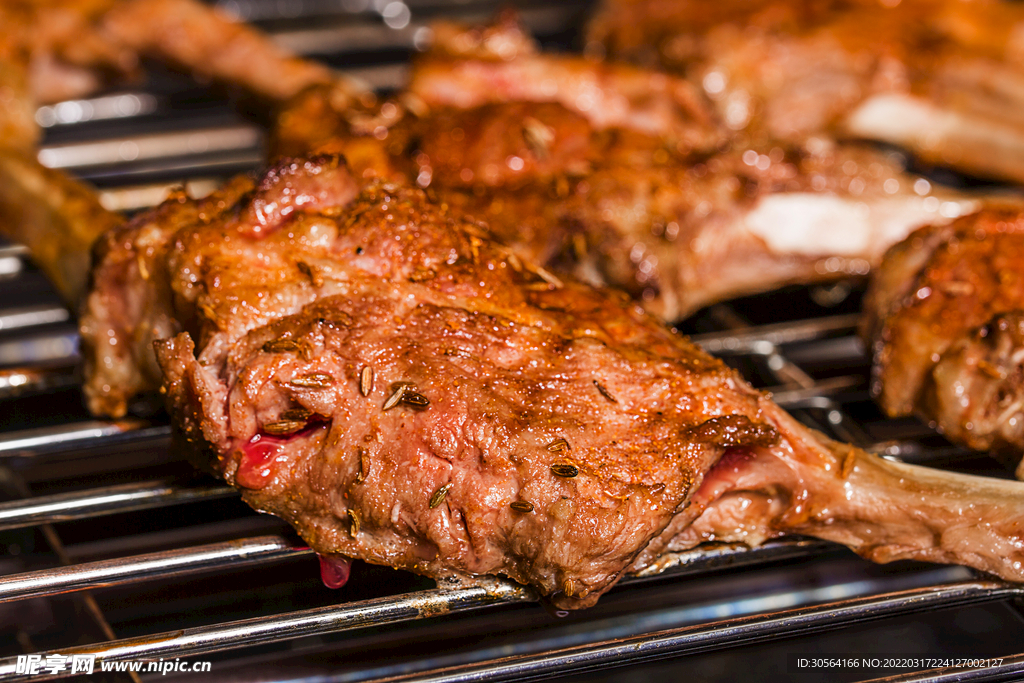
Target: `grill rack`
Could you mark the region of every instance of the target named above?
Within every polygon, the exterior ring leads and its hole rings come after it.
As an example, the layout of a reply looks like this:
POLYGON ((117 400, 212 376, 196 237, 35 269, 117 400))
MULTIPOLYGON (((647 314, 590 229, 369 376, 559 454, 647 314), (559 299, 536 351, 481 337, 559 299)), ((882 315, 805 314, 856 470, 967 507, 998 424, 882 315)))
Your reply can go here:
MULTIPOLYGON (((63 540, 64 525, 112 523, 149 510, 169 516, 179 509, 233 500, 237 495, 225 485, 180 475, 108 485, 109 460, 144 474, 173 463, 169 427, 158 418, 101 422, 73 415, 0 430, 0 485, 10 499, 0 504, 0 541, 11 551, 27 533, 41 536, 47 549, 14 571, 0 573, 0 608, 43 600, 71 600, 106 640, 85 644, 69 641, 41 651, 22 627, 13 639, 24 652, 98 654, 106 661, 191 657, 369 629, 373 631, 418 621, 448 623, 448 617, 484 611, 500 620, 537 598, 526 588, 492 578, 477 586, 424 589, 117 638, 102 607, 111 590, 178 583, 246 567, 311 562, 312 553, 281 524, 251 515, 215 527, 226 539, 195 543, 189 537, 197 527, 158 533, 153 552, 108 553, 111 542, 93 552, 108 557, 82 561, 90 542, 63 540), (68 485, 67 479, 80 472, 87 483, 68 485)), ((522 680, 588 672, 611 664, 624 665, 836 629, 893 616, 999 602, 1016 609, 1022 588, 979 578, 965 569, 913 569, 888 575, 883 572, 858 593, 838 582, 822 592, 785 591, 791 609, 733 609, 732 616, 583 642, 500 650, 484 649, 442 661, 426 657, 402 670, 384 667, 346 674, 345 680, 459 681, 522 680)), ((154 92, 126 92, 47 108, 39 114, 51 133, 39 159, 99 183, 107 206, 130 211, 155 204, 173 181, 199 193, 226 175, 256 166, 261 158, 262 133, 222 107, 212 125, 207 114, 195 121, 175 111, 175 92, 158 89, 154 92)), ((884 455, 915 462, 938 463, 963 454, 914 421, 864 422, 854 408, 866 398, 865 356, 854 335, 856 313, 843 313, 762 325, 748 325, 743 304, 712 308, 691 325, 695 342, 734 363, 802 420, 836 437, 884 455)), ((404 56, 423 39, 424 20, 443 11, 473 21, 485 19, 497 6, 489 2, 398 2, 410 13, 407 24, 397 20, 393 3, 315 0, 275 3, 254 1, 217 3, 241 16, 262 21, 282 45, 338 63, 351 54, 361 54, 358 68, 345 69, 382 91, 399 86, 405 72, 404 56), (295 24, 301 18, 316 20, 317 26, 295 24)), ((42 285, 21 246, 0 246, 0 291, 30 294, 21 306, 0 308, 0 404, 8 415, 29 401, 77 389, 77 337, 70 315, 42 285)), ((829 543, 790 537, 754 549, 725 545, 669 555, 652 571, 622 581, 622 591, 641 591, 676 581, 713 580, 718 573, 847 560, 829 543)), ((552 7, 524 5, 522 17, 540 36, 569 36, 585 2, 552 7)), ((1009 680, 1024 672, 1024 654, 1005 658, 1001 666, 965 672, 925 671, 898 677, 900 681, 1009 680)), ((11 656, 0 660, 0 681, 28 680, 11 656)))

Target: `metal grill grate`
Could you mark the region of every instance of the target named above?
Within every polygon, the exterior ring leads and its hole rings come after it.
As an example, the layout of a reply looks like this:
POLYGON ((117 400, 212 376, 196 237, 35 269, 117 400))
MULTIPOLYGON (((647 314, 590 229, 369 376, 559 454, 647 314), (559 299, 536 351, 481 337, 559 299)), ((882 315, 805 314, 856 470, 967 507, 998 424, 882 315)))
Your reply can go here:
MULTIPOLYGON (((19 304, 0 307, 0 492, 0 542, 6 550, 0 568, 0 680, 32 680, 15 672, 17 653, 98 653, 107 662, 215 656, 214 676, 247 680, 333 679, 337 680, 498 681, 565 676, 681 655, 692 655, 926 612, 954 633, 952 608, 994 605, 1019 640, 1024 630, 1015 608, 1023 589, 977 578, 966 569, 905 565, 873 567, 824 542, 791 538, 753 549, 724 545, 667 556, 654 569, 626 580, 595 609, 567 620, 552 619, 535 607, 529 589, 494 579, 473 587, 429 588, 418 578, 379 568, 357 567, 351 584, 338 595, 319 585, 313 555, 281 522, 249 511, 225 485, 196 475, 170 449, 170 428, 157 417, 104 422, 88 419, 78 400, 76 334, 73 322, 16 245, 0 248, 0 300, 19 304)), ((686 326, 697 342, 735 365, 801 420, 838 438, 891 457, 942 465, 964 455, 916 422, 883 420, 867 401, 866 359, 854 335, 856 296, 843 298, 837 308, 821 308, 804 289, 709 309, 686 326), (786 322, 757 324, 766 313, 786 322)), ((202 108, 188 107, 193 87, 164 74, 146 92, 122 93, 44 108, 38 116, 50 133, 39 158, 99 183, 108 206, 129 211, 157 203, 171 183, 187 183, 196 193, 260 162, 261 133, 215 99, 202 108)), ((348 68, 382 90, 400 85, 407 55, 422 38, 426 20, 443 11, 479 21, 497 9, 490 2, 371 2, 364 0, 261 2, 219 2, 238 16, 261 22, 282 44, 348 68)), ((543 38, 570 42, 586 2, 523 7, 523 19, 543 38)), ((1024 672, 1024 654, 971 674, 970 680, 1010 680, 1024 672)), ((955 673, 932 671, 903 676, 904 681, 954 680, 955 673)))

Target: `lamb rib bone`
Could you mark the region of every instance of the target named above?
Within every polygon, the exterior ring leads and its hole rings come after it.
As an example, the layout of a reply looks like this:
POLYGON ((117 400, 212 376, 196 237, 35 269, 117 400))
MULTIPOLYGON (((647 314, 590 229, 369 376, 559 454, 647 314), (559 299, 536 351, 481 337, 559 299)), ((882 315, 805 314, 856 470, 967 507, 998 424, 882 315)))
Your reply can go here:
POLYGON ((725 455, 707 476, 693 503, 704 512, 668 544, 671 550, 681 550, 709 540, 736 541, 755 545, 780 534, 797 533, 843 544, 869 560, 881 563, 908 559, 968 565, 1017 582, 1024 576, 1024 508, 1021 504, 1024 487, 1019 482, 959 474, 892 461, 831 440, 804 427, 775 406, 764 408, 771 423, 783 436, 782 445, 761 449, 737 449, 725 455))
POLYGON ((906 148, 926 162, 952 167, 970 174, 1024 181, 1024 131, 1024 123, 991 119, 972 112, 964 112, 942 107, 923 98, 900 94, 884 94, 869 98, 853 109, 841 124, 841 132, 860 138, 876 140, 906 148))

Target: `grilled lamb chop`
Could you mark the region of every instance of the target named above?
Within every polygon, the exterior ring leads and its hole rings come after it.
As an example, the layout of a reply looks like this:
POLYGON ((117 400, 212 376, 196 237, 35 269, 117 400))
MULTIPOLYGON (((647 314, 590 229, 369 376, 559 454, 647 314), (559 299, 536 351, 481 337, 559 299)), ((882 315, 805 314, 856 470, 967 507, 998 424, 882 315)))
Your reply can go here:
POLYGON ((669 547, 685 547, 709 537, 743 537, 751 543, 792 530, 838 540, 877 560, 912 558, 968 564, 1013 580, 1024 580, 1020 543, 1024 528, 1024 485, 960 476, 889 463, 815 434, 793 421, 728 367, 672 333, 620 294, 557 278, 515 256, 478 226, 414 189, 373 181, 361 188, 334 156, 280 162, 254 184, 242 178, 201 202, 178 196, 103 240, 85 337, 94 356, 91 387, 111 391, 123 377, 110 369, 132 361, 109 352, 154 339, 168 404, 192 451, 240 490, 248 504, 288 520, 331 567, 351 557, 408 569, 445 581, 497 573, 530 585, 560 608, 588 607, 626 571, 644 568, 669 547))
POLYGON ((854 0, 765 0, 713 3, 690 0, 608 0, 591 28, 591 47, 607 54, 656 64, 686 74, 712 97, 728 127, 754 137, 794 141, 825 131, 904 146, 928 161, 978 175, 1018 181, 1024 180, 1024 121, 1020 120, 1024 72, 1019 36, 1024 22, 1024 11, 1018 3, 995 0, 909 0, 883 3, 854 0))
POLYGON ((445 24, 437 29, 434 49, 415 62, 407 92, 371 111, 357 111, 327 88, 306 92, 279 117, 272 148, 285 156, 319 151, 344 152, 357 174, 414 182, 481 220, 521 256, 555 269, 570 270, 595 285, 609 284, 627 290, 652 312, 668 320, 681 319, 703 305, 729 297, 848 275, 864 275, 888 247, 922 224, 942 223, 976 208, 976 202, 908 174, 886 155, 866 148, 833 145, 819 139, 803 148, 719 149, 710 155, 707 146, 719 138, 700 108, 679 106, 689 98, 668 97, 668 93, 686 92, 679 80, 656 72, 540 54, 507 17, 494 27, 461 29, 445 24), (589 106, 590 101, 619 103, 615 106, 589 106), (636 94, 645 90, 654 93, 645 100, 636 94))
MULTIPOLYGON (((1016 207, 986 210, 961 219, 948 226, 921 229, 890 250, 871 285, 865 303, 864 337, 874 351, 875 392, 883 409, 891 416, 917 414, 934 423, 950 439, 1017 464, 1024 450, 1024 288, 1020 275, 1024 257, 1024 213, 1016 207)), ((1018 467, 1018 476, 1024 476, 1024 469, 1018 467)))
MULTIPOLYGON (((507 16, 493 28, 469 29, 438 25, 435 50, 419 61, 404 103, 427 116, 411 122, 392 102, 376 108, 371 99, 353 97, 352 85, 334 80, 307 95, 279 118, 277 152, 288 155, 343 150, 356 170, 429 184, 450 202, 489 221, 498 234, 531 260, 577 271, 591 283, 622 286, 665 319, 677 319, 712 301, 789 284, 865 273, 888 245, 922 223, 943 222, 973 206, 968 199, 935 193, 879 154, 819 143, 809 152, 776 147, 706 156, 724 141, 702 100, 685 81, 647 70, 542 54, 507 16), (454 140, 454 133, 468 131, 470 140, 454 140)), ((274 99, 311 82, 327 82, 324 70, 267 50, 264 39, 242 28, 212 20, 203 32, 145 30, 145 22, 167 15, 180 0, 138 0, 113 6, 87 24, 110 44, 145 51, 200 68, 274 99), (257 52, 271 65, 248 74, 239 56, 257 52), (232 47, 216 58, 203 59, 219 38, 232 47), (265 73, 276 86, 260 82, 265 73)), ((39 259, 68 301, 84 288, 87 245, 121 218, 102 209, 85 188, 17 154, 0 163, 0 209, 7 234, 39 251, 60 249, 64 259, 39 259)), ((187 1, 175 21, 190 25, 204 16, 187 1)))

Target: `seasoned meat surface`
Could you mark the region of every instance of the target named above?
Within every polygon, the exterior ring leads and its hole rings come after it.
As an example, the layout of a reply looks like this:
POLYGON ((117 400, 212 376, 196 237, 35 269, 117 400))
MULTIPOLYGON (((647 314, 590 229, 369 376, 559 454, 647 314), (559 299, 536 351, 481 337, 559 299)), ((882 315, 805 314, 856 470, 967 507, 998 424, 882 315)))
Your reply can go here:
POLYGON ((255 189, 250 179, 241 176, 201 201, 192 201, 182 192, 173 195, 159 207, 129 223, 117 225, 102 235, 93 248, 94 269, 91 288, 86 297, 80 319, 85 376, 84 393, 89 409, 93 414, 120 417, 126 413, 130 399, 137 394, 157 390, 162 377, 153 352, 153 340, 177 335, 187 324, 197 331, 198 320, 190 308, 191 300, 175 292, 171 283, 192 276, 192 271, 172 274, 169 268, 180 265, 168 263, 165 257, 178 230, 217 217, 230 210, 242 195, 255 189))
POLYGON ((683 504, 727 444, 772 442, 776 434, 761 418, 757 395, 722 363, 707 356, 614 294, 559 280, 497 246, 482 228, 426 201, 422 191, 374 183, 356 195, 355 184, 334 158, 278 164, 243 196, 230 189, 198 203, 178 197, 104 241, 89 322, 94 398, 116 385, 104 368, 132 363, 113 356, 134 319, 132 348, 141 349, 143 334, 156 338, 159 362, 172 411, 190 439, 209 448, 225 478, 242 489, 248 503, 289 520, 318 552, 366 559, 435 576, 499 573, 532 585, 567 606, 586 606, 606 590, 683 504))
POLYGON ((639 68, 621 62, 593 60, 574 56, 542 54, 517 24, 513 14, 504 14, 490 27, 470 27, 443 23, 435 24, 433 49, 415 65, 415 73, 408 86, 408 93, 429 107, 444 106, 467 109, 490 103, 521 101, 557 103, 583 116, 596 130, 622 128, 659 136, 679 152, 709 152, 727 141, 724 132, 714 119, 707 102, 688 81, 659 71, 639 68))
POLYGON ((882 408, 892 416, 916 413, 935 423, 952 440, 979 450, 991 451, 1016 463, 1024 451, 1021 427, 1024 422, 1024 349, 1022 345, 1021 316, 1024 309, 1024 287, 1020 275, 1024 259, 1024 219, 1018 207, 980 211, 945 227, 921 229, 888 252, 866 299, 865 335, 874 348, 875 389, 882 408))
MULTIPOLYGON (((177 194, 157 210, 108 232, 96 250, 97 265, 82 327, 87 363, 87 398, 96 413, 123 414, 133 393, 160 387, 193 455, 241 490, 249 504, 287 519, 332 566, 354 557, 417 571, 444 581, 495 573, 529 584, 560 607, 587 607, 624 573, 655 565, 663 552, 712 539, 741 539, 751 544, 792 531, 836 540, 879 562, 902 557, 963 563, 1021 581, 1021 487, 894 465, 808 432, 723 365, 660 326, 620 294, 598 291, 535 265, 534 254, 558 264, 569 246, 579 269, 605 282, 658 277, 658 261, 639 248, 650 235, 673 234, 672 216, 693 250, 702 239, 682 219, 700 213, 700 200, 675 190, 720 168, 724 196, 758 200, 761 182, 804 199, 801 171, 841 196, 862 197, 869 178, 882 179, 886 194, 922 202, 931 199, 881 162, 836 156, 832 171, 815 150, 717 150, 718 132, 689 87, 662 75, 568 60, 549 66, 524 39, 499 29, 446 54, 449 67, 424 71, 436 86, 379 105, 332 81, 301 100, 344 121, 346 127, 308 129, 327 138, 301 149, 336 147, 350 157, 355 177, 333 156, 282 160, 256 180, 240 177, 201 202, 177 194), (518 256, 468 215, 485 213, 497 232, 530 246, 518 256), (531 208, 546 207, 553 230, 536 246, 544 224, 515 225, 531 208), (658 203, 651 219, 638 206, 658 203), (458 98, 490 89, 480 101, 458 98)), ((222 62, 204 57, 219 35, 213 25, 139 38, 169 60, 241 82, 272 99, 286 94, 232 71, 248 64, 245 34, 222 62), (190 47, 176 40, 185 34, 202 39, 190 47)), ((997 317, 982 349, 992 365, 1013 354, 1015 313, 997 317)), ((67 211, 101 227, 75 206, 86 195, 72 188, 42 206, 58 225, 67 211)), ((757 208, 741 212, 747 229, 769 244, 772 221, 757 227, 757 208)), ((960 365, 979 366, 971 348, 956 347, 960 365)), ((173 2, 149 2, 149 8, 189 8, 173 2)))

